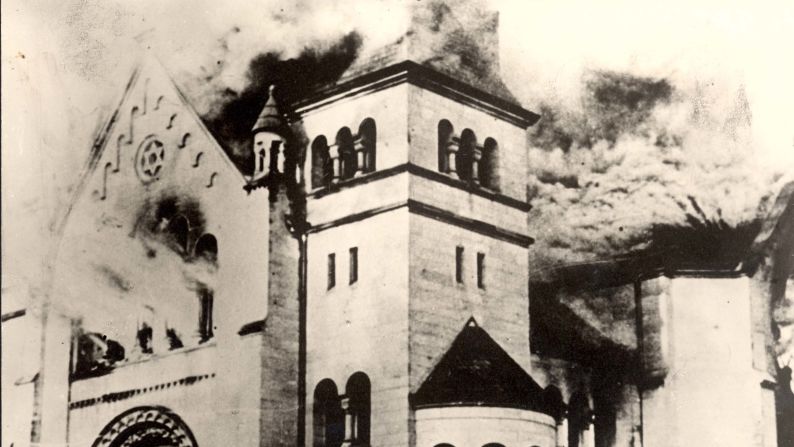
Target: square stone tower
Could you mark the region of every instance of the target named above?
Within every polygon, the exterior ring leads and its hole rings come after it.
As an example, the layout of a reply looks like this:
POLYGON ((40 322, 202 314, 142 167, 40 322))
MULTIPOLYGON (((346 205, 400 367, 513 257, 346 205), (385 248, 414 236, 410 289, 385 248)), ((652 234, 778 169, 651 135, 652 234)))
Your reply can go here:
POLYGON ((340 80, 308 97, 297 107, 310 142, 304 168, 308 191, 307 214, 310 225, 307 253, 307 445, 415 445, 414 414, 410 398, 447 350, 468 319, 473 317, 524 370, 530 368, 527 249, 533 240, 527 235, 525 184, 527 173, 525 131, 539 116, 518 106, 498 75, 497 15, 474 2, 423 2, 414 8, 408 31, 400 40, 356 62, 340 80))

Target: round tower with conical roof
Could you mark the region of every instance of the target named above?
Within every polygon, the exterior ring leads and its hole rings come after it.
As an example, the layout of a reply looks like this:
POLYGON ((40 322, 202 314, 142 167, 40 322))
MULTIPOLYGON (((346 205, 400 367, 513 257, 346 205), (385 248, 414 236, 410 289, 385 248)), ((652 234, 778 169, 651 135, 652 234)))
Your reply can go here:
POLYGON ((252 181, 258 180, 269 174, 278 174, 284 172, 284 162, 285 158, 284 147, 288 133, 286 122, 279 110, 274 94, 275 86, 271 85, 269 89, 268 98, 252 129, 253 143, 252 148, 253 152, 254 166, 252 174, 252 181))

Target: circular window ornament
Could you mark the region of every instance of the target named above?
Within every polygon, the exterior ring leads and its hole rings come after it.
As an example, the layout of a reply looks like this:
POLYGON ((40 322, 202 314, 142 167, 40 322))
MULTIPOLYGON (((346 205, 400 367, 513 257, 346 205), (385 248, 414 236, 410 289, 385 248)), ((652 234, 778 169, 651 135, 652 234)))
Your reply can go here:
POLYGON ((145 184, 158 179, 162 171, 165 160, 165 147, 159 140, 153 139, 148 139, 143 142, 139 148, 136 157, 136 171, 139 177, 145 184))

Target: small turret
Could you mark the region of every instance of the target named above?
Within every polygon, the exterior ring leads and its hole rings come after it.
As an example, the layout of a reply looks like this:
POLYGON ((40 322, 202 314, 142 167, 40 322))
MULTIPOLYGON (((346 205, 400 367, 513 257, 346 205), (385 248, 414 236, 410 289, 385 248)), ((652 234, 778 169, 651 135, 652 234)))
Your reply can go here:
POLYGON ((252 181, 258 180, 270 173, 284 173, 284 147, 289 130, 279 110, 274 95, 275 87, 271 85, 267 102, 259 115, 255 124, 252 129, 253 141, 254 168, 252 176, 252 181))

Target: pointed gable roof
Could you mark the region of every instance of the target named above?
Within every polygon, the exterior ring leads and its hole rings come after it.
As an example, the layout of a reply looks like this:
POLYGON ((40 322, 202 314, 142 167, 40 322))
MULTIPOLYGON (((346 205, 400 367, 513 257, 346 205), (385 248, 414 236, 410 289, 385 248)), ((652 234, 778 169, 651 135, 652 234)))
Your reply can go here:
POLYGON ((551 414, 544 402, 543 390, 519 364, 471 318, 418 390, 413 396, 413 404, 417 407, 425 407, 459 405, 471 405, 521 408, 551 414))

